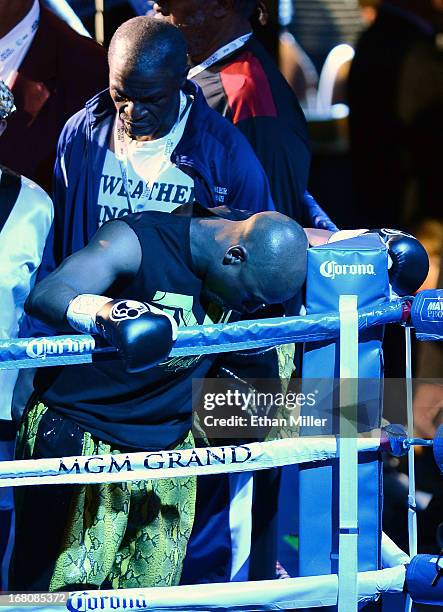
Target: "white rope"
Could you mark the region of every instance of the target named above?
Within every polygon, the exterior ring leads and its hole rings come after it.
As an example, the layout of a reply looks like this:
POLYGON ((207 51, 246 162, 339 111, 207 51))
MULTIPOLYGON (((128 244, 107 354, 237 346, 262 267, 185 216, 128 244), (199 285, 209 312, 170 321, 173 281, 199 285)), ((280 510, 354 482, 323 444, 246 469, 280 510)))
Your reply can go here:
MULTIPOLYGON (((87 612, 91 610, 155 610, 179 612, 252 610, 256 612, 264 610, 284 610, 338 605, 338 575, 328 575, 275 580, 154 588, 113 590, 81 592, 71 594, 67 606, 71 612, 87 612)), ((396 567, 375 571, 358 573, 358 602, 365 602, 377 599, 380 593, 388 592, 395 593, 402 593, 405 577, 405 567, 401 565, 396 567)))
MULTIPOLYGON (((323 461, 337 456, 337 445, 334 437, 322 437, 285 439, 267 442, 257 442, 235 446, 229 446, 121 454, 114 454, 58 458, 21 460, 0 462, 0 487, 29 485, 119 482, 233 472, 241 472, 314 461, 323 461)), ((359 438, 358 443, 359 452, 377 451, 380 443, 380 431, 375 429, 373 438, 359 438)))

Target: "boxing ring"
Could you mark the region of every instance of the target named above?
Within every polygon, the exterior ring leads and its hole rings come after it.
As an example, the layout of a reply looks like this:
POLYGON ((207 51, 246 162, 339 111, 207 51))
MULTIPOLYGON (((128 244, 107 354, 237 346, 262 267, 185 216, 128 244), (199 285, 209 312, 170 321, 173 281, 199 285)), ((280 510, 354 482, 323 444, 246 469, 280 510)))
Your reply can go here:
MULTIPOLYGON (((387 299, 359 308, 358 294, 339 294, 338 310, 303 316, 266 319, 228 324, 180 328, 171 356, 198 355, 275 346, 292 342, 323 346, 336 341, 339 349, 339 380, 359 381, 359 339, 387 324, 400 324, 405 327, 408 364, 406 375, 408 431, 403 434, 375 428, 363 436, 357 435, 357 411, 360 399, 358 384, 347 384, 340 387, 339 402, 339 435, 312 438, 302 437, 175 451, 147 452, 0 462, 0 487, 32 486, 41 484, 98 483, 252 471, 293 464, 319 466, 331 460, 338 462, 339 482, 338 509, 338 572, 279 580, 120 590, 108 590, 71 593, 64 609, 74 611, 99 610, 281 610, 312 607, 337 606, 340 612, 356 611, 360 604, 376 600, 384 593, 408 593, 406 608, 410 610, 411 602, 443 604, 443 579, 440 584, 435 578, 443 569, 436 557, 431 555, 417 555, 417 540, 413 462, 410 462, 409 516, 410 556, 406 555, 385 534, 381 536, 381 568, 370 571, 359 571, 358 462, 360 456, 381 451, 406 454, 413 460, 413 445, 430 443, 413 438, 410 350, 410 333, 413 326, 419 340, 442 340, 443 335, 443 290, 421 292, 415 297, 387 299)), ((51 338, 9 340, 0 342, 0 369, 55 366, 90 362, 115 356, 110 348, 98 346, 92 336, 62 336, 51 338)), ((439 467, 443 467, 443 432, 439 431, 434 442, 434 454, 439 467)))

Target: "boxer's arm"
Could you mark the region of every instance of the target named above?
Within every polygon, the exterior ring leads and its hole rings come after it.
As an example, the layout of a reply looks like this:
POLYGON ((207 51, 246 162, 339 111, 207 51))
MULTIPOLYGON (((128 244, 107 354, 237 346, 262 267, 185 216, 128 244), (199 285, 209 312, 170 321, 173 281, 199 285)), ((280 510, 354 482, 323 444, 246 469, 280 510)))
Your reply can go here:
POLYGON ((71 301, 80 294, 93 294, 102 295, 118 279, 125 277, 129 279, 137 273, 141 262, 141 248, 135 232, 125 223, 120 221, 114 221, 104 225, 95 235, 86 247, 66 259, 57 269, 36 285, 25 303, 25 310, 29 315, 34 316, 58 330, 72 332, 72 327, 67 323, 66 312, 71 301))
POLYGON ((117 281, 128 281, 138 273, 142 258, 141 247, 135 232, 123 221, 114 221, 102 226, 88 246, 70 257, 54 272, 37 285, 30 295, 25 306, 27 312, 61 331, 77 331, 99 334, 118 350, 129 373, 138 373, 154 366, 164 360, 169 354, 177 332, 177 325, 172 316, 147 303, 128 299, 113 299, 102 295, 117 281))

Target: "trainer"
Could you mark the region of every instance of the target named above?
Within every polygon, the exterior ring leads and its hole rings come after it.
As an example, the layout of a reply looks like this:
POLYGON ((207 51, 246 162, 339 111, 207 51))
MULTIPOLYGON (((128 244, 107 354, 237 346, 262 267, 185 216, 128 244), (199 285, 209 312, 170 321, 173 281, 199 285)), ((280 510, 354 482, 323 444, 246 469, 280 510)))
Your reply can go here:
MULTIPOLYGON (((36 396, 29 404, 18 436, 17 458, 37 458, 193 447, 191 423, 192 379, 205 377, 215 357, 199 356, 168 359, 177 326, 218 322, 226 318, 227 311, 252 312, 264 304, 276 304, 291 298, 300 290, 305 278, 307 238, 299 224, 277 212, 261 212, 240 221, 232 221, 196 207, 204 217, 156 212, 138 213, 104 225, 86 248, 73 255, 34 289, 26 303, 27 312, 62 332, 75 330, 103 335, 119 351, 122 360, 39 370, 35 383, 36 396)), ((16 549, 11 584, 13 590, 70 590, 89 587, 122 588, 177 585, 194 516, 195 477, 85 486, 48 486, 20 488, 16 495, 16 549)))

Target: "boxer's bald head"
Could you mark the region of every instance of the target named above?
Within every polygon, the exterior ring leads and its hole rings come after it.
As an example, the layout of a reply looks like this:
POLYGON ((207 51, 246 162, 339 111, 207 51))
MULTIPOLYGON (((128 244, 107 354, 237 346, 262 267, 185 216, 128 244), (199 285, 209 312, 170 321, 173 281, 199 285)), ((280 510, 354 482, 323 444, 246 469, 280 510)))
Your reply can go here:
POLYGON ((249 268, 246 272, 253 282, 266 287, 267 303, 274 303, 285 301, 294 296, 300 289, 306 277, 307 239, 304 230, 297 222, 278 212, 261 212, 251 217, 246 223, 245 239, 244 244, 250 255, 248 262, 249 268))
POLYGON ((298 223, 282 214, 268 211, 256 214, 243 221, 231 221, 216 219, 209 219, 201 222, 206 228, 203 233, 204 238, 201 242, 201 248, 193 252, 193 259, 197 258, 207 297, 229 309, 233 309, 240 312, 252 312, 264 304, 277 304, 289 300, 299 292, 305 280, 307 255, 307 239, 304 231, 298 223))

